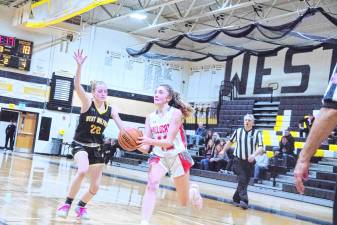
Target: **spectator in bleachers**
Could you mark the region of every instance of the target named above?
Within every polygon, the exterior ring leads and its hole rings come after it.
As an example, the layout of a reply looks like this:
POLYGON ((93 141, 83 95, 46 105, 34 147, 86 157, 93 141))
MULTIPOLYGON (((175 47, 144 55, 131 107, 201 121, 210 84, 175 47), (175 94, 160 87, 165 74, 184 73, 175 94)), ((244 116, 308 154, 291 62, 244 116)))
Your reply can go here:
POLYGON ((207 146, 209 139, 212 139, 213 131, 212 129, 208 129, 205 137, 205 148, 207 146))
POLYGON ((104 160, 105 164, 108 164, 110 161, 110 165, 112 164, 112 160, 115 153, 117 149, 117 141, 112 138, 108 138, 104 140, 103 149, 104 160))
POLYGON ((209 166, 210 170, 218 172, 222 168, 224 168, 229 160, 227 153, 224 151, 223 150, 225 143, 223 139, 218 140, 220 141, 216 141, 216 145, 213 152, 212 156, 209 161, 209 166))
POLYGON ((203 158, 200 162, 200 169, 205 170, 209 170, 209 161, 212 156, 212 155, 214 148, 214 144, 213 139, 209 139, 209 140, 205 149, 204 156, 204 160, 203 158))
POLYGON ((234 174, 233 169, 234 157, 233 152, 234 154, 234 148, 230 148, 226 151, 223 149, 222 151, 224 152, 221 154, 226 154, 228 158, 228 160, 226 166, 218 171, 221 173, 232 175, 234 174))
POLYGON ((198 123, 198 128, 196 130, 194 135, 190 135, 189 137, 189 141, 188 143, 189 145, 193 145, 195 140, 195 144, 197 145, 201 145, 200 144, 201 139, 203 142, 206 135, 206 131, 204 127, 204 124, 201 122, 198 123))
MULTIPOLYGON (((276 148, 274 152, 276 158, 282 159, 282 164, 287 167, 293 167, 295 162, 295 158, 296 158, 294 151, 295 148, 294 143, 295 141, 293 137, 290 133, 289 130, 285 130, 283 135, 279 144, 279 148, 276 148)), ((274 160, 276 160, 275 157, 274 160)))
POLYGON ((315 118, 312 114, 309 114, 308 116, 303 119, 299 121, 299 127, 300 137, 304 137, 304 133, 305 133, 305 137, 307 137, 314 122, 315 118))
POLYGON ((265 151, 262 151, 262 154, 255 157, 255 161, 256 161, 254 168, 254 183, 258 183, 264 178, 262 178, 262 174, 266 172, 268 169, 269 160, 267 155, 265 151))
POLYGON ((216 132, 215 131, 212 135, 212 138, 214 142, 216 141, 220 141, 220 137, 218 133, 216 132))

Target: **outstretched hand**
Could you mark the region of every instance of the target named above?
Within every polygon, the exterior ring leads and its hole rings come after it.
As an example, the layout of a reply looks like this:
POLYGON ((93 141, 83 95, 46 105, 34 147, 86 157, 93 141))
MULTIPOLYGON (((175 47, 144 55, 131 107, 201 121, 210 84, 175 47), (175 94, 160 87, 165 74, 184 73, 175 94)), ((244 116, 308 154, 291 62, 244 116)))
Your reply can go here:
POLYGON ((74 55, 73 57, 79 66, 82 65, 85 61, 87 57, 88 56, 84 56, 83 53, 83 49, 81 50, 78 49, 77 52, 75 50, 74 55))

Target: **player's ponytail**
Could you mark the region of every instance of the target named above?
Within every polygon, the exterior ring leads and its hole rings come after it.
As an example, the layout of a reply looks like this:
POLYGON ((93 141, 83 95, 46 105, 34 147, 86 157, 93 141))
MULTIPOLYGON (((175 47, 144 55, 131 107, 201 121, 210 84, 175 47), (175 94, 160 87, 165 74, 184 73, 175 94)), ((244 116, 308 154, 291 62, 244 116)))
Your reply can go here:
POLYGON ((179 93, 173 90, 173 89, 170 85, 166 84, 163 84, 159 86, 161 86, 165 88, 168 92, 170 97, 172 97, 172 98, 168 104, 176 108, 180 109, 184 117, 185 118, 189 116, 193 111, 193 109, 189 104, 184 102, 181 97, 179 93))

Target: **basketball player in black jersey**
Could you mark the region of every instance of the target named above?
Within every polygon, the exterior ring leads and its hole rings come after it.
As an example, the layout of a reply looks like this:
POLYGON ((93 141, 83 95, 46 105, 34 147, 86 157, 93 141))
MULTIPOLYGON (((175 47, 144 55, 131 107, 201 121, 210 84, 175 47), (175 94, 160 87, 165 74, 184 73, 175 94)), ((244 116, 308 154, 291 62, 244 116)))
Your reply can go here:
POLYGON ((74 140, 72 144, 73 149, 72 152, 75 161, 78 167, 77 173, 71 185, 65 202, 58 207, 56 215, 63 217, 67 217, 73 200, 78 192, 81 184, 86 174, 89 174, 90 184, 88 191, 84 194, 75 209, 76 217, 79 219, 89 219, 85 206, 98 191, 101 179, 104 162, 103 154, 101 150, 101 146, 103 143, 103 133, 111 117, 115 122, 119 129, 123 129, 123 124, 116 109, 111 106, 107 105, 107 88, 104 82, 96 82, 92 83, 92 98, 87 95, 80 83, 82 66, 86 59, 83 54, 83 50, 79 50, 74 53, 74 58, 77 63, 77 70, 74 82, 74 86, 82 105, 79 123, 75 132, 74 140))

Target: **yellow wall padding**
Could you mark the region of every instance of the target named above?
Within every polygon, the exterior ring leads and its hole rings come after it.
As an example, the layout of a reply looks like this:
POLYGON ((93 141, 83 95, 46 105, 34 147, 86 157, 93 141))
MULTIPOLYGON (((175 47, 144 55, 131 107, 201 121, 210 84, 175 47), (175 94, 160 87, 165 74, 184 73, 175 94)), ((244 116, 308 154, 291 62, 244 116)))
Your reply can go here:
POLYGON ((13 84, 8 83, 4 82, 1 82, 0 80, 0 90, 4 90, 10 92, 14 91, 13 90, 13 84))
POLYGON ((46 88, 41 88, 33 87, 25 86, 23 89, 23 93, 29 95, 33 95, 37 96, 46 97, 48 96, 48 91, 44 89, 46 88))
POLYGON ((337 153, 337 145, 333 144, 329 145, 329 150, 332 151, 336 151, 337 153))
POLYGON ((317 157, 324 157, 324 150, 320 149, 318 149, 315 154, 314 156, 317 157))
POLYGON ((302 149, 303 148, 305 143, 303 142, 295 142, 295 148, 298 148, 296 149, 301 148, 302 149))
POLYGON ((266 151, 266 153, 268 157, 268 158, 272 158, 274 156, 274 152, 272 151, 266 151))
POLYGON ((275 131, 280 131, 282 128, 283 120, 284 116, 282 115, 277 115, 276 118, 276 122, 274 128, 275 131))
POLYGON ((263 139, 263 143, 265 146, 268 145, 272 145, 272 142, 270 132, 269 130, 264 130, 262 131, 263 139))

